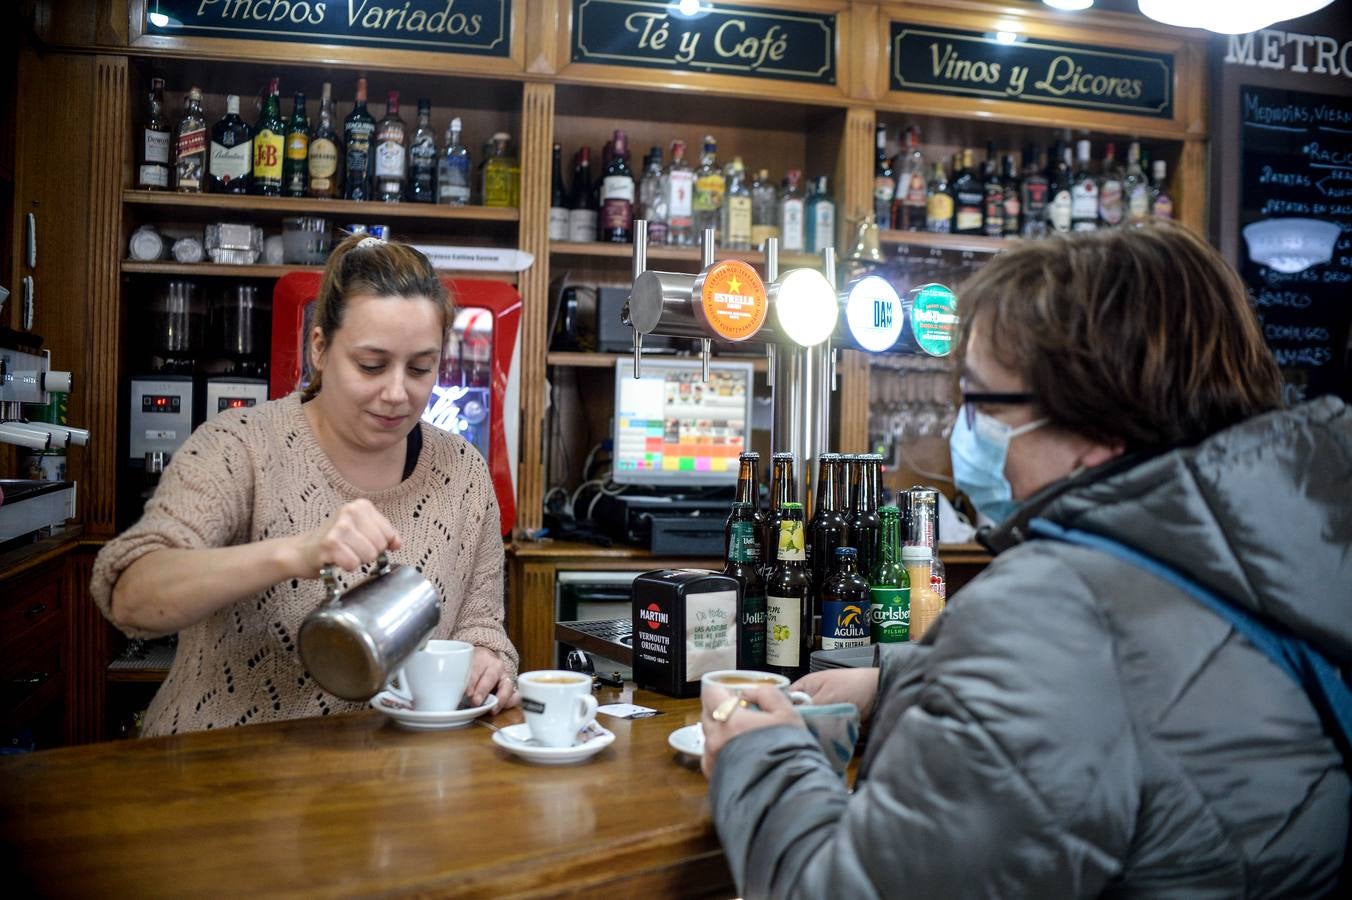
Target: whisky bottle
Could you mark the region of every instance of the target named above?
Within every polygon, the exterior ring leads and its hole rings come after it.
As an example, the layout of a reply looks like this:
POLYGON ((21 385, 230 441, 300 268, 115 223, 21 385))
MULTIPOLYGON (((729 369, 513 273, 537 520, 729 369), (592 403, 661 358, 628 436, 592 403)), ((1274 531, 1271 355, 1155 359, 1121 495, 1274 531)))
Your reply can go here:
POLYGON ((512 207, 514 195, 512 180, 515 161, 509 156, 510 134, 503 132, 497 132, 492 135, 490 153, 485 160, 482 172, 484 205, 490 207, 512 207))
POLYGON ((310 140, 309 121, 306 114, 306 101, 304 93, 299 91, 294 94, 293 114, 287 125, 285 141, 285 155, 282 174, 284 193, 290 197, 305 197, 308 193, 308 160, 310 140))
POLYGON ((628 159, 627 137, 624 131, 615 130, 612 142, 612 157, 603 174, 600 199, 600 239, 606 242, 627 243, 632 241, 632 226, 635 195, 635 183, 628 159))
POLYGON ((693 203, 694 185, 694 173, 684 158, 686 146, 684 141, 676 140, 671 143, 672 158, 664 174, 664 190, 668 224, 665 242, 670 245, 687 246, 694 243, 693 203))
POLYGON ((212 126, 208 163, 208 183, 210 192, 242 194, 249 193, 253 158, 252 129, 239 117, 239 96, 229 94, 226 99, 226 114, 212 126))
POLYGON ((436 199, 437 173, 437 150, 435 133, 431 125, 431 108, 429 98, 420 98, 418 104, 417 123, 412 137, 409 142, 407 167, 408 175, 407 197, 410 202, 433 204, 436 199))
POLYGON ((183 117, 180 121, 175 141, 175 189, 180 192, 198 193, 203 191, 206 171, 207 133, 202 106, 202 94, 200 88, 194 85, 187 95, 183 117))
POLYGON ((407 141, 406 124, 399 116, 399 91, 392 90, 387 93, 386 114, 377 127, 374 152, 374 171, 375 175, 374 192, 377 199, 387 202, 398 202, 402 200, 406 175, 406 145, 407 141))
POLYGON ((458 117, 454 117, 449 124, 444 148, 438 162, 438 185, 437 202, 442 205, 464 205, 470 203, 471 193, 471 174, 472 166, 469 149, 461 142, 462 120, 458 117))
POLYGON ((983 233, 985 198, 985 190, 983 181, 974 170, 973 155, 971 149, 965 149, 962 154, 962 170, 954 177, 953 190, 955 201, 954 226, 953 231, 959 234, 978 235, 983 233))
POLYGON ((725 170, 725 191, 721 222, 722 246, 729 249, 748 250, 752 248, 753 201, 750 189, 746 182, 745 167, 740 157, 735 157, 725 170))
POLYGON ((345 148, 345 179, 343 195, 345 199, 357 201, 371 199, 372 146, 375 128, 375 120, 367 110, 367 80, 358 77, 353 109, 344 121, 343 143, 345 148))
POLYGON ((137 182, 139 189, 164 190, 169 187, 170 164, 170 145, 171 139, 170 126, 163 109, 164 78, 152 78, 151 87, 147 101, 147 117, 142 129, 141 151, 137 182))
POLYGON ((954 203, 947 175, 941 161, 935 161, 933 174, 927 188, 926 209, 926 230, 932 233, 951 233, 954 208, 954 203))
POLYGON ((270 196, 281 195, 282 173, 286 126, 280 113, 279 79, 274 78, 269 81, 269 87, 254 134, 253 182, 252 187, 253 193, 270 196))
POLYGON ((310 197, 331 198, 337 197, 339 186, 338 162, 341 156, 340 137, 334 129, 334 108, 330 82, 323 82, 317 124, 309 145, 307 164, 308 190, 310 197))

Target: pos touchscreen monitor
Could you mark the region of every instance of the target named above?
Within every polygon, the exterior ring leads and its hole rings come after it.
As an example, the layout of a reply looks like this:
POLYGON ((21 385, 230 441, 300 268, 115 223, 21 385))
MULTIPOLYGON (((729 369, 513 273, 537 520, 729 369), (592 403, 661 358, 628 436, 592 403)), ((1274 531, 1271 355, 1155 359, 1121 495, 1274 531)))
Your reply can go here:
POLYGON ((643 360, 640 379, 633 379, 633 358, 622 358, 616 362, 612 477, 614 482, 663 488, 736 486, 739 454, 750 446, 754 370, 749 362, 711 362, 709 382, 704 382, 699 361, 643 360))

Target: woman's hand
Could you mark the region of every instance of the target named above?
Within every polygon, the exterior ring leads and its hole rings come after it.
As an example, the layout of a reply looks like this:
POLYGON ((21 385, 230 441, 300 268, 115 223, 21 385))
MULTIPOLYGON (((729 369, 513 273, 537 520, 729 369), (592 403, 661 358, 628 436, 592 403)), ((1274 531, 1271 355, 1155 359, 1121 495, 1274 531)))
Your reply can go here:
POLYGON ((791 689, 807 693, 812 699, 812 704, 817 705, 836 703, 853 703, 859 710, 861 719, 867 720, 871 715, 875 706, 880 670, 876 668, 849 668, 823 671, 810 673, 791 685, 791 689))
POLYGON ((475 646, 466 690, 471 706, 476 707, 484 704, 489 694, 496 694, 498 699, 498 712, 519 704, 520 698, 516 690, 515 681, 509 675, 505 665, 495 652, 484 647, 475 646))
POLYGON ((743 703, 755 705, 735 705, 721 722, 712 715, 729 698, 734 696, 731 691, 708 684, 702 694, 702 726, 704 737, 704 750, 701 767, 706 776, 711 776, 719 753, 728 740, 743 733, 777 725, 790 725, 806 729, 805 723, 789 699, 779 688, 761 687, 743 694, 743 703))
POLYGON ((363 565, 375 562, 382 551, 399 549, 402 541, 393 525, 369 500, 361 499, 344 504, 327 523, 296 538, 297 576, 313 578, 327 565, 333 565, 351 573, 363 565))

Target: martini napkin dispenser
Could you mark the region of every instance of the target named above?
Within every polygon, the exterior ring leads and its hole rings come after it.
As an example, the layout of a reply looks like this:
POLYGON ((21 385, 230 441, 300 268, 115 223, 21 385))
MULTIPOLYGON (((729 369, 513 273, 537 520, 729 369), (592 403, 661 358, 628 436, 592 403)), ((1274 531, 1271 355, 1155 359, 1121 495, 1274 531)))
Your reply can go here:
POLYGON ((633 582, 632 607, 633 663, 634 680, 639 687, 674 697, 694 697, 700 693, 700 677, 708 672, 736 668, 738 639, 737 626, 737 582, 729 577, 703 570, 683 569, 664 569, 641 573, 633 582))

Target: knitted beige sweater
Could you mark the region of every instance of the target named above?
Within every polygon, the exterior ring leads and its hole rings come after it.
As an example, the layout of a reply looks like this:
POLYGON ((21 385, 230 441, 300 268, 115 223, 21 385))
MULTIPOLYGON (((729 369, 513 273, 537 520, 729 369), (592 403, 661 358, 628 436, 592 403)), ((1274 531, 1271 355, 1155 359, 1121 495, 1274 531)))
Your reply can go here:
MULTIPOLYGON (((503 628, 503 559, 498 506, 485 461, 466 441, 422 423, 423 445, 413 474, 392 489, 364 493, 347 482, 319 447, 301 407, 299 393, 249 410, 222 414, 197 429, 174 456, 140 521, 105 546, 96 558, 91 587, 92 597, 107 617, 114 582, 135 560, 158 549, 223 547, 305 532, 321 526, 342 504, 365 496, 397 527, 403 544, 390 559, 415 566, 437 589, 442 601, 441 619, 432 636, 466 641, 495 650, 515 676, 518 657, 503 628)), ((295 642, 301 621, 326 595, 318 579, 293 579, 223 608, 180 633, 175 663, 147 711, 142 734, 148 736, 320 715, 362 708, 362 704, 340 700, 320 689, 302 665, 295 642)), ((344 588, 365 578, 364 572, 339 575, 344 588)))

